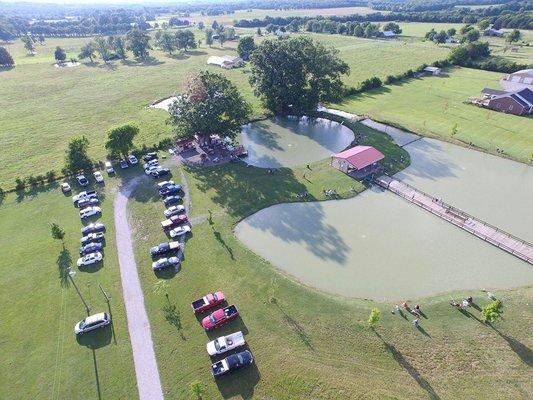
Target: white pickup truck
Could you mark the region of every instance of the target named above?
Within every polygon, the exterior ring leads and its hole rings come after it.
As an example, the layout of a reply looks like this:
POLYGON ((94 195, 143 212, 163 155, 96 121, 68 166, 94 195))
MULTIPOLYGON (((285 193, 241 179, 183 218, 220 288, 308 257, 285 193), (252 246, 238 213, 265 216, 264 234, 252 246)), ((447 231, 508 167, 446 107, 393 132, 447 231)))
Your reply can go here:
POLYGON ((228 335, 219 337, 212 341, 206 344, 206 348, 209 355, 212 356, 219 355, 240 347, 244 346, 246 344, 243 333, 240 331, 228 335))

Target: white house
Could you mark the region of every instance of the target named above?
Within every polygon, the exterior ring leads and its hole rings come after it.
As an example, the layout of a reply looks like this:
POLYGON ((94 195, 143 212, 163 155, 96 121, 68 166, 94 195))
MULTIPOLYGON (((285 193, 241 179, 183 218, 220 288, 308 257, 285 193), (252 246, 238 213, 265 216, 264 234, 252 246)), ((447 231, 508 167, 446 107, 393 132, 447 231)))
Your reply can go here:
POLYGON ((379 34, 379 37, 387 39, 394 38, 396 37, 396 34, 392 31, 384 31, 379 34))
POLYGON ((425 73, 431 75, 437 76, 441 74, 441 68, 436 67, 432 66, 428 66, 423 69, 424 74, 425 73))
POLYGON ((227 55, 221 56, 223 57, 217 56, 212 56, 208 58, 207 63, 209 65, 216 65, 228 69, 240 67, 244 65, 244 61, 240 57, 236 57, 227 55))

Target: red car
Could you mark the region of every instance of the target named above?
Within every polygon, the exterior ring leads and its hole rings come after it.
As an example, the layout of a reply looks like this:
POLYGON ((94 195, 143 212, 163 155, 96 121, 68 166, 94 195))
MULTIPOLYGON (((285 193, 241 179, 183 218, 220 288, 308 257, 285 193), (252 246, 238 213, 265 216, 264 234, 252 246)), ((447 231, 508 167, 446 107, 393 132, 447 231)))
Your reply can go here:
POLYGON ((175 215, 166 220, 161 222, 161 225, 164 230, 172 229, 174 227, 178 225, 180 225, 187 222, 189 217, 185 214, 181 214, 179 215, 175 215))
POLYGON ((231 305, 229 306, 215 311, 211 314, 202 320, 202 326, 206 331, 214 329, 219 327, 233 320, 238 317, 239 313, 235 305, 231 305))
POLYGON ((201 298, 197 300, 193 301, 191 305, 194 313, 200 313, 208 310, 216 306, 225 301, 225 297, 222 291, 216 291, 218 292, 208 294, 201 298))

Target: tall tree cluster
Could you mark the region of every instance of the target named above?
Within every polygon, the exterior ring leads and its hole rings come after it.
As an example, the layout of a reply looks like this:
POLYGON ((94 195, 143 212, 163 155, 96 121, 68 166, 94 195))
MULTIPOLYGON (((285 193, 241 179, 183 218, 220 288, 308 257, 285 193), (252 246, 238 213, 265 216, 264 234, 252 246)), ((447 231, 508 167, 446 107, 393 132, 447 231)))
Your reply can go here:
POLYGON ((14 66, 14 61, 11 55, 5 47, 0 47, 0 67, 10 67, 14 66))

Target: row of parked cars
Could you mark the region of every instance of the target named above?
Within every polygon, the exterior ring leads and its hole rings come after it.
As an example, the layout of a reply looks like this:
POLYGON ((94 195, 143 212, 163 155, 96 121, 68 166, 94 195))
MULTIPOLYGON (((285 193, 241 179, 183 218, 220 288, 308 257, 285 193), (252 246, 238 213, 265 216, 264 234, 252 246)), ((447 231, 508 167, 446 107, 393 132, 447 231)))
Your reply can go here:
MULTIPOLYGON (((214 377, 218 378, 249 365, 253 364, 253 354, 248 350, 236 352, 212 364, 211 371, 214 377)), ((238 331, 227 335, 218 337, 214 340, 207 343, 206 348, 208 354, 212 357, 216 357, 241 348, 245 346, 246 342, 242 331, 238 331)), ((202 327, 207 331, 218 328, 236 319, 239 315, 239 311, 235 305, 231 305, 218 309, 212 312, 201 320, 202 327)), ((191 304, 194 313, 199 314, 210 310, 226 302, 226 298, 223 292, 218 291, 216 292, 207 294, 201 298, 194 300, 191 304)))
POLYGON ((153 152, 154 153, 149 153, 142 158, 144 162, 143 167, 146 175, 150 175, 155 179, 161 178, 170 174, 170 169, 167 168, 160 165, 157 157, 157 153, 153 152))

